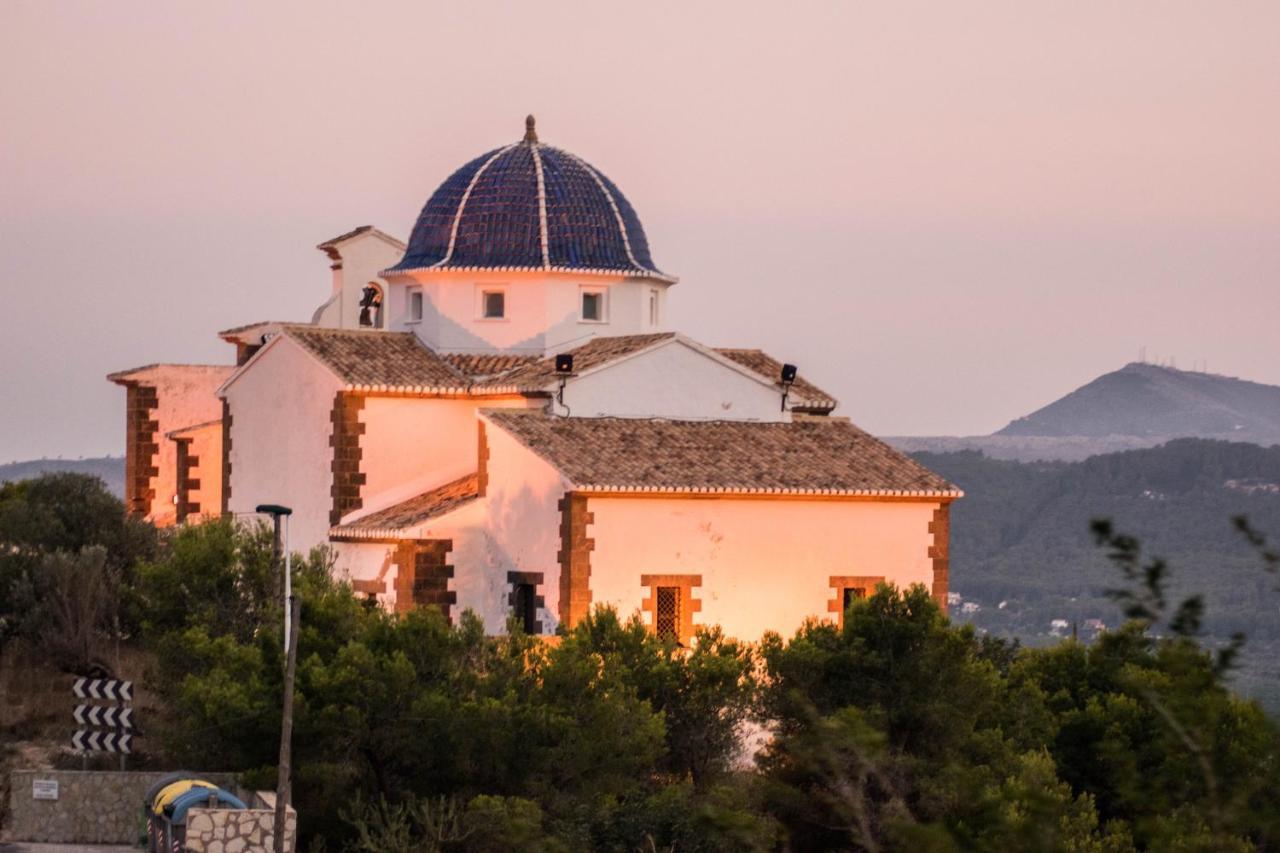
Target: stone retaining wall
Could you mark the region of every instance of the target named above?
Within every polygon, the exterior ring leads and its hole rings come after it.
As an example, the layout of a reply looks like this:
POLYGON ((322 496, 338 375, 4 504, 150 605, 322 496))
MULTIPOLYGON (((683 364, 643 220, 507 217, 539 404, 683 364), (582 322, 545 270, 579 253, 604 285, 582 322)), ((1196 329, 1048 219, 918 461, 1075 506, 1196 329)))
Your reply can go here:
MULTIPOLYGON (((142 820, 142 799, 150 785, 166 773, 157 771, 139 772, 41 770, 14 770, 10 776, 9 824, 5 829, 5 838, 14 841, 85 844, 133 844, 146 834, 142 820), (33 784, 37 781, 56 781, 58 785, 58 800, 38 800, 33 798, 33 784)), ((234 779, 226 773, 193 774, 225 788, 234 785, 234 779)))
MULTIPOLYGON (((274 810, 267 808, 257 808, 267 804, 256 797, 257 802, 250 803, 254 808, 242 810, 192 808, 188 811, 185 850, 206 853, 245 853, 274 849, 274 810)), ((296 826, 296 812, 290 807, 287 811, 284 850, 288 853, 294 851, 294 837, 296 826)))

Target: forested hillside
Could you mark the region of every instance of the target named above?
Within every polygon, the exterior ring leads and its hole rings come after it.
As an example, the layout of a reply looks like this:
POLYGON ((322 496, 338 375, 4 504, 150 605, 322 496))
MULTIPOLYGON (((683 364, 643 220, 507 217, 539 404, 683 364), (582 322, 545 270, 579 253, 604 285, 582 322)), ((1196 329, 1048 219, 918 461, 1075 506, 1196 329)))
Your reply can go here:
POLYGON ((1148 553, 1169 559, 1174 594, 1204 593, 1209 633, 1223 640, 1240 630, 1249 636, 1241 689, 1280 708, 1280 668, 1270 662, 1280 648, 1280 579, 1265 573, 1260 558, 1231 523, 1233 516, 1247 515, 1257 528, 1280 540, 1280 448, 1202 439, 1179 439, 1155 448, 1100 455, 1078 463, 1025 463, 989 459, 977 451, 915 454, 916 458, 961 486, 967 495, 952 507, 952 590, 963 596, 952 615, 991 631, 1039 644, 1077 629, 1083 639, 1096 633, 1095 619, 1112 628, 1118 624, 1119 611, 1104 593, 1119 582, 1115 568, 1093 542, 1088 528, 1091 518, 1110 517, 1118 529, 1140 537, 1148 553))

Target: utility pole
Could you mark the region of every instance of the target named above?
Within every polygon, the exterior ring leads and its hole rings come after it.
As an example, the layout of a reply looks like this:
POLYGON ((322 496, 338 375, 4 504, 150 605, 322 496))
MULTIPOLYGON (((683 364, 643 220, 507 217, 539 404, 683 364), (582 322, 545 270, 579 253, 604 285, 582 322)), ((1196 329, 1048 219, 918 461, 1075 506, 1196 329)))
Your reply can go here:
POLYGON ((284 520, 284 581, 283 586, 285 599, 284 622, 285 668, 283 690, 282 724, 274 821, 274 853, 285 853, 285 834, 288 804, 291 797, 291 749, 294 685, 296 671, 297 635, 300 616, 300 602, 295 601, 292 591, 291 568, 291 555, 289 539, 289 517, 292 512, 290 508, 278 505, 259 505, 255 511, 273 516, 275 539, 275 554, 281 551, 280 537, 282 516, 284 520))

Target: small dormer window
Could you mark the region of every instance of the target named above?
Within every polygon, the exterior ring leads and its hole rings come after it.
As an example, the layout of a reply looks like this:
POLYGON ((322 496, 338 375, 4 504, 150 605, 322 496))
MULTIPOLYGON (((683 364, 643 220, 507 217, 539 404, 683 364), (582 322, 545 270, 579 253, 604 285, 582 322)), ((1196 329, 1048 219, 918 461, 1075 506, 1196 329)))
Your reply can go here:
POLYGON ((483 319, 505 319, 505 291, 496 290, 482 290, 481 295, 481 315, 483 319))
POLYGON ((381 288, 374 283, 370 283, 363 288, 360 303, 359 324, 361 327, 382 328, 382 308, 383 300, 381 288))
POLYGON ((424 299, 421 287, 410 287, 407 292, 407 314, 406 318, 408 322, 418 322, 422 320, 424 311, 424 299))
POLYGON ((585 322, 607 322, 607 291, 603 288, 595 288, 583 287, 580 292, 581 308, 580 321, 585 322))

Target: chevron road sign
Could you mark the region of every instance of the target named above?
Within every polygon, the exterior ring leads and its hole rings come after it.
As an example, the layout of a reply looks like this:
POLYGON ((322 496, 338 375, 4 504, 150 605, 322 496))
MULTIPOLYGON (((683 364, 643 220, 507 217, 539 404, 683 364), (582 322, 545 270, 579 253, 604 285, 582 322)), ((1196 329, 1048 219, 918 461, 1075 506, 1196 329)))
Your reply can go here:
POLYGON ((74 711, 75 722, 82 726, 121 729, 126 730, 133 729, 132 708, 124 707, 89 705, 77 705, 74 711))
POLYGON ((133 682, 110 679, 92 679, 80 677, 76 679, 73 688, 75 697, 83 699, 102 699, 114 701, 131 702, 133 697, 133 682))
POLYGON ((77 730, 73 735, 73 748, 78 751, 92 751, 127 754, 131 753, 132 734, 112 731, 93 731, 77 730))

